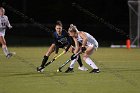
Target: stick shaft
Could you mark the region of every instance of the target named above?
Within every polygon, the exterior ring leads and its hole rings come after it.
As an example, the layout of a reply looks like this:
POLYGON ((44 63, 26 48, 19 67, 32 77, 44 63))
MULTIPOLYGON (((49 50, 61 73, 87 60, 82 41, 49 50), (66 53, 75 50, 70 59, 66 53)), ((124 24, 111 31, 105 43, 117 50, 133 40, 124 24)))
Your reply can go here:
MULTIPOLYGON (((68 60, 63 64, 59 67, 59 71, 60 70, 67 64, 72 60, 70 59, 68 60)), ((79 52, 74 55, 75 56, 79 55, 81 52, 80 50, 79 52)))
POLYGON ((72 60, 71 59, 67 60, 64 64, 63 63, 61 67, 59 67, 60 70, 67 64, 72 60))
POLYGON ((45 64, 45 67, 52 63, 53 62, 65 53, 64 50, 63 52, 59 54, 59 55, 54 58, 53 59, 53 60, 45 64))
POLYGON ((59 54, 59 55, 54 58, 56 60, 57 59, 65 53, 64 50, 63 52, 59 54))

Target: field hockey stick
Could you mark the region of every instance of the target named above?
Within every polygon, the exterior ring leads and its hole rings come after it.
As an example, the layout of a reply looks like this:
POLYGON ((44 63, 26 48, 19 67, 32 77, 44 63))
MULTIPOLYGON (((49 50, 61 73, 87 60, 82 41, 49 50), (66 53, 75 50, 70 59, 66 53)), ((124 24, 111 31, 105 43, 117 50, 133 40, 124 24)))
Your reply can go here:
POLYGON ((45 64, 45 67, 52 63, 53 62, 65 53, 65 51, 64 51, 57 56, 53 58, 53 60, 45 64))
MULTIPOLYGON (((71 58, 68 60, 58 68, 57 72, 62 72, 62 70, 61 69, 72 60, 71 58)), ((79 52, 74 55, 74 57, 79 55, 81 52, 80 50, 79 52)))

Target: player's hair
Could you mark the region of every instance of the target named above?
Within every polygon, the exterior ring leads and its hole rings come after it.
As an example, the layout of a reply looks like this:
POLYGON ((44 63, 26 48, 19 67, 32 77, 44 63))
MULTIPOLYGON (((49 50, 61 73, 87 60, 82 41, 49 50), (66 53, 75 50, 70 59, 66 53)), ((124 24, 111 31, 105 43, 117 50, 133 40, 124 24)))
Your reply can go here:
POLYGON ((2 7, 0 7, 0 11, 1 9, 4 15, 5 13, 5 9, 2 7))
POLYGON ((62 27, 63 26, 61 21, 57 21, 56 24, 57 25, 61 26, 62 27))
POLYGON ((78 30, 76 26, 72 24, 71 23, 69 28, 68 31, 73 32, 78 32, 78 30))

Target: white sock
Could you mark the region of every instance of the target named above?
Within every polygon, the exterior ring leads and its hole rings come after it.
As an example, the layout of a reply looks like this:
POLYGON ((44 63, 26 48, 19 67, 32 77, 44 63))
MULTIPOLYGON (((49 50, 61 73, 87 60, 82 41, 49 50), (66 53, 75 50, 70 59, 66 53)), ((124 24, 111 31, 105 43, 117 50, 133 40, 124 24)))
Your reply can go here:
POLYGON ((5 55, 7 56, 9 53, 8 49, 6 48, 8 47, 4 47, 2 48, 5 55))
POLYGON ((72 68, 74 68, 74 64, 75 64, 78 58, 78 55, 77 58, 71 61, 71 63, 69 67, 72 68))
POLYGON ((86 58, 85 62, 94 69, 98 69, 98 68, 95 64, 90 58, 86 58))

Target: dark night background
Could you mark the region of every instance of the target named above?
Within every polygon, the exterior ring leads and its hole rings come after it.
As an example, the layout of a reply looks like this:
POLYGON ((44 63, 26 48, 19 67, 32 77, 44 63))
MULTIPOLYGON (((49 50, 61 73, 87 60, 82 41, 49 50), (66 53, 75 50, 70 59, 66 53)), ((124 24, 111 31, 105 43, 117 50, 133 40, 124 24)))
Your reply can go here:
POLYGON ((128 3, 127 5, 128 0, 7 0, 3 0, 1 4, 5 9, 6 10, 6 14, 9 18, 10 21, 13 26, 13 29, 7 32, 6 38, 9 45, 46 45, 50 43, 51 42, 47 42, 50 40, 50 32, 48 32, 48 29, 46 31, 44 28, 54 29, 54 25, 57 20, 61 20, 64 26, 64 29, 68 29, 69 24, 73 23, 73 24, 77 25, 77 29, 85 31, 88 32, 94 36, 98 41, 101 47, 102 46, 109 46, 112 44, 125 44, 125 40, 127 39, 126 35, 129 34, 129 14, 128 3), (80 10, 76 7, 78 5, 85 9, 89 11, 93 14, 100 18, 102 18, 107 22, 119 29, 123 30, 123 34, 119 32, 114 29, 109 28, 108 26, 102 23, 98 20, 80 10), (36 24, 34 23, 36 22, 42 25, 41 26, 36 24), (75 3, 76 4, 75 6, 71 5, 75 3), (24 16, 22 15, 20 13, 24 13, 24 16), (26 14, 27 17, 25 17, 26 14), (44 27, 42 27, 43 24, 44 27))

